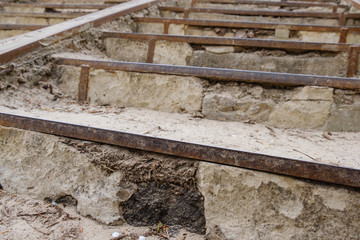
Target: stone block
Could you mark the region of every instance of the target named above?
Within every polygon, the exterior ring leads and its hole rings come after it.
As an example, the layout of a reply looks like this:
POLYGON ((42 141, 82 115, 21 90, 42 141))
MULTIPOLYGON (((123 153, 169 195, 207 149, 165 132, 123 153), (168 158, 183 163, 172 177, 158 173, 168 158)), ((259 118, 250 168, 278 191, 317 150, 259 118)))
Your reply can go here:
POLYGON ((282 28, 279 28, 275 29, 275 37, 277 38, 284 39, 288 39, 290 36, 290 30, 288 29, 282 28))
POLYGON ((298 179, 266 173, 208 163, 201 163, 197 172, 198 187, 204 197, 205 213, 208 239, 226 239, 230 240, 247 239, 327 239, 335 236, 339 239, 352 238, 356 239, 360 231, 360 227, 357 220, 360 213, 359 203, 360 193, 354 189, 344 188, 337 186, 304 181, 298 179))
POLYGON ((213 93, 205 96, 203 102, 202 112, 205 117, 211 119, 225 121, 240 121, 253 120, 259 122, 263 122, 268 120, 269 115, 273 108, 275 104, 270 100, 259 100, 249 97, 237 98, 232 95, 228 93, 213 93))
POLYGON ((169 112, 195 112, 200 111, 203 97, 203 87, 200 79, 193 77, 187 77, 167 75, 145 74, 119 71, 113 72, 108 72, 100 70, 91 71, 88 95, 88 100, 92 103, 100 105, 105 105, 131 107, 137 107, 169 112))
POLYGON ((267 124, 281 128, 295 128, 310 129, 314 129, 322 127, 330 116, 330 109, 333 103, 332 101, 298 101, 289 101, 282 104, 277 105, 271 113, 269 117, 267 124))

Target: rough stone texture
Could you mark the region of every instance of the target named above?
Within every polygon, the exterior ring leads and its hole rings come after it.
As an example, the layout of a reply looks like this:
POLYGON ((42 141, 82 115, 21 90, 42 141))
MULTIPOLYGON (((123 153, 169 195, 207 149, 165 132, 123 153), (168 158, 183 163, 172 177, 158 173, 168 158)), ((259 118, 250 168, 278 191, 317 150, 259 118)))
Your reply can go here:
POLYGON ((200 163, 197 175, 199 188, 205 199, 205 213, 208 239, 226 239, 230 240, 247 239, 358 239, 360 232, 359 218, 360 214, 360 194, 359 190, 312 182, 308 182, 292 178, 237 168, 217 165, 208 163, 200 163))
POLYGON ((350 32, 352 33, 348 33, 346 41, 346 43, 360 43, 360 34, 356 32, 350 32))
POLYGON ((156 44, 154 56, 154 63, 164 64, 181 65, 186 65, 187 63, 187 59, 192 56, 193 50, 188 43, 166 42, 168 41, 160 41, 156 43, 156 44))
MULTIPOLYGON (((148 45, 147 41, 138 41, 123 39, 119 39, 109 38, 105 40, 106 50, 107 55, 114 59, 121 61, 142 62, 146 62, 147 57, 148 45)), ((161 64, 186 65, 186 59, 191 56, 193 51, 189 44, 185 43, 170 42, 164 41, 157 41, 155 47, 153 62, 161 64)))
POLYGON ((290 35, 290 30, 288 29, 277 28, 275 31, 275 37, 277 38, 284 39, 288 39, 290 35))
POLYGON ((131 107, 139 107, 169 112, 198 112, 201 108, 203 93, 203 88, 200 80, 194 77, 186 77, 167 75, 145 74, 118 71, 112 73, 101 70, 96 70, 91 72, 90 77, 90 81, 88 94, 88 98, 91 103, 95 103, 99 105, 109 105, 131 107))
POLYGON ((105 40, 106 52, 107 55, 115 60, 123 61, 136 62, 146 62, 147 56, 148 47, 148 43, 145 41, 137 41, 125 39, 110 38, 106 38, 105 40))
POLYGON ((229 53, 233 53, 235 50, 235 48, 231 46, 205 46, 206 51, 213 53, 220 54, 229 53))
POLYGON ((360 116, 360 104, 355 104, 353 105, 347 105, 333 106, 331 109, 331 113, 329 118, 326 123, 324 128, 325 130, 334 131, 352 131, 356 132, 360 131, 360 126, 359 122, 360 116))
MULTIPOLYGON (((102 70, 92 70, 90 73, 88 96, 89 101, 98 105, 108 105, 124 107, 138 107, 169 112, 198 112, 201 108, 203 97, 203 91, 202 82, 199 78, 168 75, 145 74, 120 71, 110 72, 102 70)), ((80 69, 72 67, 62 67, 59 71, 59 88, 67 95, 77 99, 80 69)))
POLYGON ((269 115, 273 108, 275 104, 272 100, 261 100, 250 97, 237 98, 229 92, 218 94, 209 94, 204 97, 203 106, 203 114, 206 118, 219 120, 226 121, 239 121, 252 120, 258 122, 263 122, 268 120, 269 115))
POLYGON ((15 36, 26 33, 29 31, 17 30, 0 30, 0 39, 3 39, 15 36))
POLYGON ((195 178, 198 163, 180 158, 129 150, 117 147, 63 138, 27 131, 8 128, 0 128, 0 182, 3 189, 9 192, 29 195, 39 199, 50 199, 59 202, 64 201, 77 205, 77 211, 84 216, 89 216, 103 223, 110 224, 119 224, 127 221, 131 224, 140 225, 155 224, 163 220, 168 224, 175 224, 194 232, 203 233, 205 229, 203 198, 196 187, 195 178), (154 204, 149 203, 150 198, 154 204))
POLYGON ((321 75, 340 76, 344 74, 346 67, 346 54, 342 54, 326 56, 309 54, 297 55, 288 55, 283 51, 262 51, 246 53, 245 52, 224 54, 217 54, 201 50, 197 50, 189 60, 188 65, 207 67, 215 67, 248 70, 260 71, 279 72, 301 74, 321 75), (328 67, 330 63, 333 64, 331 68, 328 67))
POLYGON ((300 90, 291 100, 278 105, 274 109, 270 114, 268 123, 274 126, 282 128, 311 128, 309 129, 319 128, 323 126, 330 115, 330 111, 331 107, 334 102, 332 96, 333 92, 333 88, 309 87, 305 87, 300 89, 300 90))
POLYGON ((74 150, 74 149, 58 142, 58 138, 41 134, 20 130, 4 128, 0 128, 0 181, 2 186, 7 190, 11 192, 30 195, 41 199, 50 198, 54 200, 67 195, 71 195, 78 200, 77 210, 84 216, 88 215, 101 222, 109 224, 117 221, 121 218, 118 207, 120 200, 116 195, 119 190, 118 183, 123 177, 119 172, 109 175, 104 171, 92 164, 87 157, 74 150))
POLYGON ((334 43, 338 43, 340 36, 340 34, 338 33, 325 33, 321 32, 305 31, 299 31, 298 34, 301 41, 308 42, 323 42, 334 43))
POLYGON ((78 97, 78 93, 80 77, 80 71, 78 68, 71 66, 62 66, 58 68, 58 72, 57 74, 59 77, 57 83, 58 86, 61 91, 72 97, 77 99, 78 97))

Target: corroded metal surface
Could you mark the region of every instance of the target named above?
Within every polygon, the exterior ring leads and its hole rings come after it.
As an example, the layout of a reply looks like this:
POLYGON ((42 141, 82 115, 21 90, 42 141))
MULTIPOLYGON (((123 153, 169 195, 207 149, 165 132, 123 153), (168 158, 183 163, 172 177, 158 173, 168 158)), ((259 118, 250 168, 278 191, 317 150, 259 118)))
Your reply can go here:
POLYGON ((349 44, 326 43, 320 42, 304 42, 296 41, 276 40, 260 39, 238 38, 215 37, 199 36, 168 35, 164 34, 152 34, 130 33, 116 32, 110 31, 106 31, 102 33, 104 38, 123 38, 135 40, 145 40, 149 41, 151 39, 162 40, 176 42, 184 42, 198 44, 203 44, 226 45, 248 47, 259 47, 270 48, 289 49, 316 50, 320 51, 343 52, 348 51, 349 47, 353 45, 349 44))
POLYGON ((197 144, 153 137, 110 130, 89 127, 26 117, 0 113, 0 125, 7 127, 12 127, 55 135, 108 144, 158 153, 221 164, 273 173, 338 184, 360 188, 360 170, 332 165, 317 163, 266 155, 250 152, 246 152, 237 150, 197 144))
POLYGON ((139 10, 146 8, 162 0, 134 0, 129 2, 117 5, 89 14, 61 23, 41 29, 37 32, 32 32, 27 34, 27 38, 25 39, 20 36, 2 40, 0 42, 0 64, 6 63, 17 57, 40 48, 41 46, 40 42, 51 37, 51 43, 53 43, 78 33, 94 26, 98 26, 106 22, 111 21, 119 17, 130 13, 139 10))
POLYGON ((360 79, 354 78, 333 77, 327 76, 308 75, 298 74, 278 73, 254 71, 241 70, 218 68, 168 65, 144 63, 139 63, 115 61, 93 60, 88 60, 65 58, 57 58, 58 64, 71 65, 80 67, 82 65, 88 65, 92 68, 108 70, 117 70, 146 73, 167 74, 186 76, 192 76, 223 81, 231 81, 255 83, 282 86, 303 86, 307 85, 312 86, 324 86, 345 89, 360 89, 360 79))
MULTIPOLYGON (((222 20, 214 20, 192 19, 185 19, 167 18, 139 17, 134 19, 135 22, 164 23, 162 24, 182 24, 190 26, 216 27, 237 28, 267 29, 274 30, 280 27, 290 30, 299 31, 304 31, 327 32, 341 32, 344 27, 338 26, 319 25, 303 24, 297 24, 277 23, 255 22, 234 21, 222 20)), ((353 27, 347 26, 348 32, 355 32, 360 33, 360 27, 353 27)))
POLYGON ((337 4, 333 3, 319 2, 297 2, 277 1, 273 1, 251 0, 192 0, 192 6, 195 6, 196 3, 211 3, 232 4, 236 4, 253 5, 270 6, 291 7, 303 8, 314 7, 332 8, 334 7, 347 9, 350 7, 347 5, 337 4))

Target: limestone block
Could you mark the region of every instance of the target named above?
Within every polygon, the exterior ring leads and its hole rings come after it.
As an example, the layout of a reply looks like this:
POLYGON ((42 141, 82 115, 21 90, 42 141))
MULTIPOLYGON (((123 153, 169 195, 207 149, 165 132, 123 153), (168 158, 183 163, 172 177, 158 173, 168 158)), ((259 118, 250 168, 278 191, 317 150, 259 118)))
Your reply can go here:
POLYGON ((179 112, 183 111, 190 112, 195 112, 201 109, 203 89, 200 79, 193 77, 186 77, 166 75, 145 74, 117 71, 112 73, 101 70, 91 71, 88 95, 89 102, 97 104, 105 105, 147 108, 155 110, 170 112, 179 112))
POLYGON ((186 26, 181 24, 170 24, 169 29, 169 34, 176 35, 185 35, 185 32, 186 26))
POLYGON ((163 24, 159 23, 137 23, 137 32, 140 33, 145 33, 162 34, 164 29, 164 28, 163 24))
POLYGON ((61 91, 67 95, 73 97, 71 98, 77 99, 78 95, 78 87, 80 79, 80 69, 72 66, 62 66, 58 68, 58 72, 57 74, 59 77, 57 83, 58 86, 61 91))
POLYGON ((206 51, 213 53, 221 54, 226 53, 233 53, 235 50, 235 48, 231 46, 207 46, 205 47, 206 51))
POLYGON ((308 101, 314 100, 333 101, 333 93, 334 89, 332 88, 324 87, 310 86, 306 86, 298 89, 298 92, 293 96, 292 100, 310 100, 308 101))
POLYGON ((26 33, 29 31, 17 30, 0 30, 0 39, 3 39, 15 36, 26 33))
POLYGON ((288 39, 290 35, 290 30, 288 29, 282 28, 279 28, 275 29, 275 37, 277 38, 284 39, 288 39))
POLYGON ((348 33, 346 43, 350 43, 348 44, 352 43, 359 44, 360 42, 360 34, 357 32, 350 32, 352 33, 348 33))
POLYGON ((174 42, 161 41, 157 41, 156 44, 155 48, 154 59, 153 58, 154 63, 164 64, 179 65, 187 65, 187 61, 186 63, 187 58, 191 57, 193 53, 193 49, 191 47, 188 43, 174 42))
POLYGON ((119 172, 108 175, 98 167, 95 167, 87 157, 79 152, 63 143, 59 142, 59 138, 38 133, 16 129, 4 128, 0 128, 0 181, 2 186, 11 192, 29 195, 39 199, 50 198, 54 200, 67 195, 70 195, 78 200, 77 209, 84 217, 88 215, 97 220, 106 224, 118 222, 121 217, 119 210, 120 199, 116 196, 119 190, 119 182, 123 179, 119 172))
POLYGON ((328 33, 322 32, 304 31, 299 31, 298 34, 301 41, 310 42, 323 42, 334 43, 338 43, 340 37, 340 33, 328 33))
POLYGON ((268 120, 269 115, 273 108, 275 104, 270 100, 259 100, 249 97, 237 98, 231 94, 225 92, 223 93, 215 93, 209 94, 204 97, 202 112, 205 117, 210 119, 226 121, 238 121, 253 120, 259 122, 263 122, 268 120))
POLYGON ((140 62, 146 62, 147 56, 148 47, 148 43, 145 41, 136 41, 127 39, 107 38, 105 40, 106 54, 110 57, 114 59, 119 61, 140 62))
POLYGON ((260 71, 279 72, 301 74, 340 76, 345 71, 346 65, 346 58, 345 54, 341 54, 331 57, 316 56, 312 57, 305 56, 303 57, 280 54, 276 52, 269 52, 269 54, 262 54, 257 52, 251 53, 239 53, 217 54, 202 50, 198 50, 188 59, 188 65, 207 67, 229 68, 234 69, 249 70, 260 71), (331 68, 328 67, 331 62, 331 68))
POLYGON ((197 172, 198 187, 204 197, 205 213, 208 239, 226 239, 230 240, 247 239, 330 239, 335 236, 339 239, 358 238, 360 231, 358 220, 360 213, 359 203, 360 195, 359 191, 349 188, 342 188, 337 186, 307 182, 297 179, 278 175, 207 163, 201 163, 197 172))
POLYGON ((352 131, 356 132, 360 131, 360 104, 356 104, 358 105, 342 105, 331 108, 331 111, 330 116, 326 124, 325 125, 324 129, 328 131, 352 131))

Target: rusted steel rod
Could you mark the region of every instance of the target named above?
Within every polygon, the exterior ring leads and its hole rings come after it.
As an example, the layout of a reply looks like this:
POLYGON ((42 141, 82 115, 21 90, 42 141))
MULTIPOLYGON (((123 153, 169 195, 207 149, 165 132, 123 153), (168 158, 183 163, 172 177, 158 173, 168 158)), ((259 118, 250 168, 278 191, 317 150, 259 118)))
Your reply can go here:
POLYGON ((0 113, 0 126, 18 128, 42 133, 107 144, 123 147, 175 156, 191 159, 250 169, 284 175, 320 181, 354 187, 360 187, 360 170, 332 165, 331 165, 273 156, 237 150, 197 144, 147 136, 143 135, 117 131, 90 127, 27 117, 0 113))
POLYGON ((45 25, 27 24, 0 24, 0 30, 27 30, 31 31, 43 28, 48 26, 49 25, 45 25))
POLYGON ((240 70, 219 68, 168 65, 144 63, 139 63, 115 61, 89 60, 65 58, 57 58, 58 64, 69 65, 80 67, 83 65, 89 65, 91 68, 109 70, 117 70, 135 72, 147 73, 166 74, 186 76, 193 76, 202 78, 213 79, 220 81, 230 81, 255 83, 284 86, 303 86, 307 85, 312 86, 324 86, 345 89, 360 89, 360 79, 354 78, 348 78, 324 76, 298 74, 278 73, 255 71, 240 70))
POLYGON ((360 50, 360 46, 358 45, 356 46, 351 46, 349 50, 348 59, 347 75, 346 76, 348 77, 352 77, 356 76, 358 70, 359 56, 360 50))
POLYGON ((111 21, 119 17, 148 7, 159 2, 161 0, 132 0, 132 1, 101 10, 87 15, 48 27, 43 29, 39 32, 35 31, 27 34, 31 37, 26 39, 22 38, 15 38, 0 40, 0 64, 6 63, 17 57, 38 49, 42 46, 40 42, 45 39, 51 40, 51 43, 53 43, 78 33, 95 26, 95 27, 107 22, 111 21))
MULTIPOLYGON (((286 17, 302 17, 321 18, 336 19, 340 18, 341 14, 340 13, 326 12, 303 12, 281 11, 255 10, 243 10, 215 8, 187 8, 167 6, 160 6, 158 10, 165 11, 171 11, 175 12, 184 13, 185 11, 189 12, 204 13, 216 13, 236 15, 251 16, 263 16, 286 17)), ((355 18, 356 15, 352 14, 352 18, 355 18)))
POLYGON ((88 86, 89 82, 90 66, 86 65, 82 65, 81 68, 80 78, 78 90, 78 101, 81 103, 86 101, 87 100, 88 86))
POLYGON ((10 7, 29 8, 44 8, 63 9, 102 9, 113 6, 112 4, 63 4, 43 3, 35 3, 37 2, 31 3, 18 3, 4 2, 0 2, 0 7, 10 7))
MULTIPOLYGON (((341 32, 344 27, 338 26, 319 25, 291 24, 276 23, 254 22, 233 21, 221 20, 212 20, 190 19, 162 18, 148 17, 150 18, 142 17, 138 17, 134 18, 135 23, 136 22, 161 23, 166 24, 182 24, 190 26, 216 27, 237 28, 267 29, 274 30, 281 27, 289 30, 300 31, 305 31, 328 32, 341 32)), ((346 27, 349 32, 356 32, 360 33, 360 27, 346 27)))
POLYGON ((145 34, 133 33, 111 32, 106 32, 106 31, 102 33, 104 38, 122 38, 136 40, 143 40, 148 41, 152 39, 176 42, 184 42, 196 44, 226 45, 237 46, 270 48, 289 49, 314 50, 320 51, 343 52, 348 51, 351 44, 324 43, 312 42, 289 41, 281 40, 252 39, 240 38, 211 37, 197 36, 168 35, 166 34, 145 34))
POLYGON ((190 13, 216 13, 233 15, 250 16, 265 16, 280 17, 297 18, 301 17, 308 18, 314 18, 335 19, 339 19, 339 25, 342 26, 346 25, 347 19, 360 19, 360 13, 347 13, 341 12, 343 13, 331 12, 304 12, 282 11, 255 10, 244 10, 213 8, 197 8, 193 7, 191 8, 173 7, 165 6, 160 6, 158 10, 165 11, 170 11, 182 13, 184 18, 188 18, 190 13))
POLYGON ((317 7, 332 8, 334 7, 348 9, 349 7, 348 5, 336 4, 332 3, 318 2, 298 2, 276 1, 272 1, 252 0, 192 0, 192 6, 195 6, 196 3, 213 3, 228 4, 232 4, 253 5, 273 6, 286 7, 300 7, 298 8, 317 7))
POLYGON ((5 17, 24 17, 43 18, 66 18, 66 19, 70 18, 74 18, 82 16, 86 14, 87 13, 43 13, 25 12, 6 12, 2 11, 1 13, 0 11, 0 16, 5 17))

